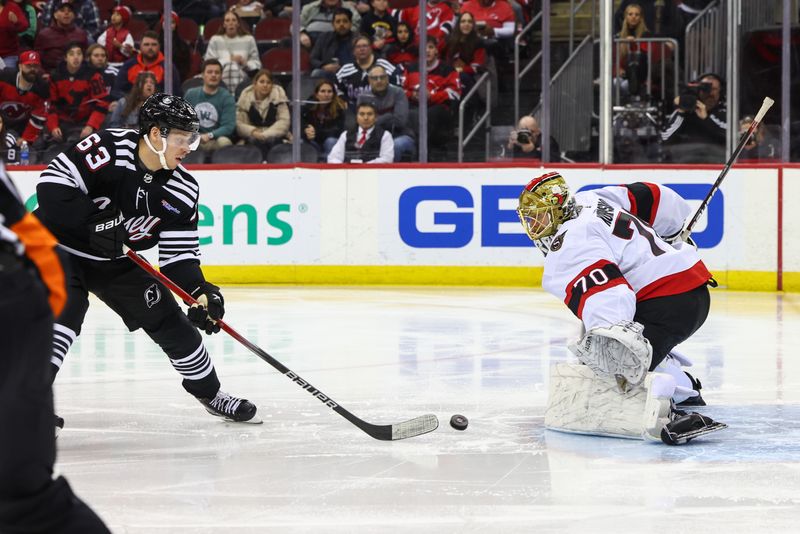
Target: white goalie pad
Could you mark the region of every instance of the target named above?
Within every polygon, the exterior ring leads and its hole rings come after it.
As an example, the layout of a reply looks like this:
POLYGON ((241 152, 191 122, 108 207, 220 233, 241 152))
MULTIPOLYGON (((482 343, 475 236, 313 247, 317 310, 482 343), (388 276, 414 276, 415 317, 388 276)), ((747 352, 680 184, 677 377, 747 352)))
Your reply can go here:
POLYGON ((589 367, 598 375, 616 379, 620 389, 625 390, 631 386, 636 386, 642 383, 649 369, 652 359, 652 348, 649 342, 642 334, 644 327, 639 323, 628 321, 624 321, 607 327, 597 327, 590 330, 579 340, 568 347, 577 357, 581 362, 589 367))
POLYGON ((633 387, 628 392, 620 392, 615 379, 599 377, 587 366, 579 364, 560 363, 551 365, 548 401, 545 417, 545 427, 552 430, 574 433, 660 441, 660 431, 669 420, 671 409, 671 398, 675 390, 675 381, 671 376, 660 373, 648 373, 642 385, 633 387))

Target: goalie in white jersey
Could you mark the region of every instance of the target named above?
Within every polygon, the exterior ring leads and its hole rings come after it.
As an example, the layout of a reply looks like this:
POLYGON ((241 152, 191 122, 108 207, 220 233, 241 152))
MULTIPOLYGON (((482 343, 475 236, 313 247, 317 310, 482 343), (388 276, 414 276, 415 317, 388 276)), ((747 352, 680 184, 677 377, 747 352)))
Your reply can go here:
POLYGON ((584 365, 558 364, 551 369, 550 397, 545 422, 548 428, 581 433, 661 439, 670 444, 683 443, 699 435, 725 427, 706 417, 674 410, 673 401, 691 405, 703 405, 699 382, 680 368, 691 363, 673 349, 688 338, 706 321, 710 300, 707 284, 714 282, 694 247, 678 239, 691 207, 671 189, 650 182, 608 187, 572 195, 563 177, 555 171, 531 180, 520 196, 518 213, 528 235, 545 255, 543 288, 563 301, 582 322, 587 333, 570 347, 584 365))

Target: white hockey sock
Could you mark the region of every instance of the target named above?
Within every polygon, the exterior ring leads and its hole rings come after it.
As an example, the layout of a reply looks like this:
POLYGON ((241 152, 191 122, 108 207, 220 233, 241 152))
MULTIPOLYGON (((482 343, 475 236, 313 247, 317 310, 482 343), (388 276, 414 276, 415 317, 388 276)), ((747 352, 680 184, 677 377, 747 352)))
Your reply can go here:
POLYGON ((653 371, 656 372, 668 374, 674 378, 676 385, 675 393, 673 395, 674 402, 679 403, 684 401, 689 398, 697 396, 698 392, 694 390, 692 382, 683 370, 680 364, 684 361, 691 365, 691 361, 681 355, 674 357, 674 353, 672 351, 653 371))
POLYGON ((51 363, 60 369, 63 363, 67 353, 77 337, 77 333, 71 329, 55 322, 53 332, 53 351, 51 357, 51 363))
POLYGON ((202 342, 196 350, 186 357, 178 359, 170 359, 171 364, 185 379, 192 380, 201 380, 213 372, 214 367, 202 342))

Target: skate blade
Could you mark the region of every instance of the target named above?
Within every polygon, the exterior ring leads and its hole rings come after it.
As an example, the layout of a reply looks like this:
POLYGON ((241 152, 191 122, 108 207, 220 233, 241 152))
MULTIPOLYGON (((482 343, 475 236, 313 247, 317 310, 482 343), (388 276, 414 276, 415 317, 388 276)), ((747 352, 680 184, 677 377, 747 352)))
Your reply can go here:
POLYGON ((714 421, 702 428, 693 430, 683 433, 668 432, 666 428, 662 429, 661 438, 664 443, 671 445, 681 445, 686 443, 690 440, 710 433, 728 428, 727 424, 714 421))

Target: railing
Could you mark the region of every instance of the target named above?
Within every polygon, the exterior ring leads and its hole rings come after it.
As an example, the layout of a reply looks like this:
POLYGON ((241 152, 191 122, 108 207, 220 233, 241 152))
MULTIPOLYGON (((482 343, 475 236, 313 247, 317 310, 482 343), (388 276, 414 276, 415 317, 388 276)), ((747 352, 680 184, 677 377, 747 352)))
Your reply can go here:
POLYGON ((464 148, 482 126, 485 132, 485 161, 489 161, 490 143, 491 117, 491 104, 492 90, 489 73, 485 72, 477 81, 470 91, 463 97, 459 106, 458 139, 458 162, 462 163, 464 148), (477 94, 479 89, 484 84, 486 84, 486 95, 485 100, 486 108, 483 114, 464 139, 464 112, 469 101, 477 94))
MULTIPOLYGON (((575 30, 574 32, 575 20, 575 16, 581 9, 588 0, 581 0, 576 7, 574 0, 570 0, 569 36, 569 54, 572 55, 574 48, 575 30)), ((596 9, 595 0, 591 0, 591 6, 592 22, 590 35, 594 38, 595 32, 595 25, 596 9)))
MULTIPOLYGON (((679 75, 678 60, 680 56, 678 42, 671 38, 643 38, 631 40, 620 38, 614 38, 615 48, 615 68, 619 67, 623 46, 633 44, 642 44, 647 45, 647 53, 641 53, 647 60, 646 78, 640 82, 646 91, 647 100, 652 101, 654 85, 653 81, 654 63, 658 65, 660 72, 660 76, 657 93, 661 100, 670 100, 678 94, 679 75), (672 84, 667 76, 667 69, 669 62, 671 71, 672 84), (666 91, 671 86, 671 92, 666 91)), ((618 106, 622 104, 622 84, 618 75, 614 80, 614 98, 613 105, 618 106)), ((627 77, 630 82, 630 72, 627 77)))
POLYGON ((536 54, 525 66, 521 68, 520 63, 520 43, 527 34, 532 32, 533 27, 542 17, 542 13, 540 10, 532 19, 520 32, 514 39, 514 117, 517 118, 520 116, 520 107, 519 103, 520 97, 520 87, 521 77, 531 70, 536 63, 541 59, 542 55, 541 51, 536 54))
MULTIPOLYGON (((586 74, 592 72, 593 64, 593 36, 586 36, 567 61, 550 80, 551 96, 550 100, 551 126, 551 135, 558 141, 561 151, 584 151, 590 149, 591 139, 591 121, 593 102, 593 77, 586 74)), ((541 101, 534 110, 533 114, 537 119, 541 108, 541 101)))
MULTIPOLYGON (((726 65, 726 49, 725 7, 723 3, 716 1, 711 3, 704 9, 685 27, 685 63, 684 78, 687 82, 695 79, 703 73, 713 72, 725 79, 727 78, 726 65)), ((761 0, 748 0, 755 3, 761 0)))
POLYGON ((742 2, 741 25, 741 33, 744 34, 749 31, 755 29, 769 27, 779 27, 782 22, 782 17, 783 3, 786 2, 793 4, 790 9, 792 24, 797 24, 798 20, 800 5, 800 0, 760 0, 758 1, 748 1, 742 2))

